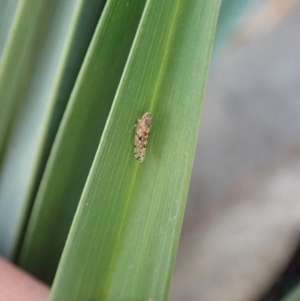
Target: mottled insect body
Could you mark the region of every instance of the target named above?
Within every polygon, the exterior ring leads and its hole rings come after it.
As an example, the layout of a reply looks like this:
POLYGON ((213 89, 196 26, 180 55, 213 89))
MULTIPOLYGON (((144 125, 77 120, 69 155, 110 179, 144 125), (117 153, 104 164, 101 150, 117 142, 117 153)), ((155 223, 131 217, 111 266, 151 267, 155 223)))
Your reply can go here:
POLYGON ((143 162, 144 161, 147 145, 150 134, 153 118, 152 114, 148 112, 146 112, 138 121, 136 125, 136 130, 134 142, 134 149, 135 157, 139 162, 143 162))

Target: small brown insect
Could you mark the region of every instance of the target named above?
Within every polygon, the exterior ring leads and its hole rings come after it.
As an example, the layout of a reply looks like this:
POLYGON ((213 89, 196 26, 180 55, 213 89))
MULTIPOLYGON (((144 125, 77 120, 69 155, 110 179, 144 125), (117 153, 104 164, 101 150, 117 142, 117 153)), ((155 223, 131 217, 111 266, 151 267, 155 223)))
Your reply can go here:
POLYGON ((146 149, 148 141, 149 135, 150 137, 150 132, 152 124, 153 118, 152 114, 148 112, 146 112, 138 121, 136 125, 136 132, 134 142, 134 147, 135 157, 139 162, 143 162, 145 157, 146 149))

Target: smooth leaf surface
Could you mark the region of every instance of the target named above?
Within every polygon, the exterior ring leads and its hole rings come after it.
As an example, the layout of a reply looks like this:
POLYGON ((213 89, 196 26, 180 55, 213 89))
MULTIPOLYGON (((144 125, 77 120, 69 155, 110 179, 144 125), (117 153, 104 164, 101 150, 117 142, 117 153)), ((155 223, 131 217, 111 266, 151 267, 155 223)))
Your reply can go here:
POLYGON ((6 256, 12 258, 18 253, 18 249, 37 188, 55 135, 83 59, 103 7, 103 0, 22 0, 18 10, 16 20, 4 54, 0 77, 0 150, 2 140, 3 160, 0 173, 0 252, 6 256))
POLYGON ((297 284, 296 288, 295 288, 284 298, 280 300, 282 301, 299 301, 300 299, 300 286, 298 285, 297 284))
POLYGON ((32 0, 30 3, 26 4, 26 0, 22 0, 18 8, 10 37, 4 37, 6 43, 1 63, 0 74, 0 146, 0 168, 4 151, 6 138, 8 133, 8 129, 16 106, 18 97, 23 91, 27 76, 30 63, 30 54, 31 54, 38 21, 38 15, 40 14, 42 1, 32 0))
POLYGON ((19 264, 31 273, 49 283, 52 282, 82 191, 99 143, 104 126, 123 71, 140 19, 146 1, 136 0, 128 2, 112 0, 108 2, 97 28, 87 55, 67 108, 45 171, 37 197, 20 255, 19 264))
POLYGON ((50 301, 73 300, 110 300, 114 301, 129 300, 166 300, 171 275, 178 243, 194 154, 201 107, 219 6, 219 0, 168 0, 164 1, 148 0, 128 62, 123 75, 90 173, 79 204, 53 285, 50 301), (133 151, 134 125, 139 117, 147 111, 153 114, 153 125, 144 163, 136 162, 133 151))
POLYGON ((18 3, 19 5, 20 0, 0 0, 0 61, 9 35, 17 9, 18 3))

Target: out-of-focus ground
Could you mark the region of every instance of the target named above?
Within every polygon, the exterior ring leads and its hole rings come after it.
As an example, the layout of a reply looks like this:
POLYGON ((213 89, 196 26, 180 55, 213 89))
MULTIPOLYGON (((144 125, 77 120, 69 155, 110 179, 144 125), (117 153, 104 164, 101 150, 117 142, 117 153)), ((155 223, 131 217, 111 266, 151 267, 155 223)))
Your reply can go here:
POLYGON ((257 9, 241 21, 230 41, 214 58, 209 78, 203 110, 195 161, 181 240, 169 297, 169 301, 249 301, 258 299, 274 282, 285 267, 300 239, 300 0, 262 0, 257 9))

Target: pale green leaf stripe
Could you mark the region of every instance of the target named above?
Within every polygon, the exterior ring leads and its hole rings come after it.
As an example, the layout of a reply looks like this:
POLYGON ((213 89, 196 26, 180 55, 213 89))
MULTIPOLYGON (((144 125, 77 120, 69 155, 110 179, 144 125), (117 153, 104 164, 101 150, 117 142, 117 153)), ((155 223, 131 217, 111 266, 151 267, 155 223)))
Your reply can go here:
POLYGON ((15 14, 16 14, 18 4, 21 0, 0 0, 0 62, 2 56, 5 45, 9 35, 10 30, 12 26, 15 14))
POLYGON ((130 300, 166 300, 178 242, 194 154, 201 106, 219 6, 219 0, 149 0, 147 5, 106 126, 71 229, 53 285, 50 300, 54 301, 73 300, 109 300, 113 301, 130 300), (154 117, 152 130, 145 161, 139 164, 135 159, 133 152, 134 125, 138 117, 150 110, 154 117))
POLYGON ((89 171, 96 152, 105 123, 123 71, 141 16, 145 4, 145 0, 134 0, 129 2, 116 0, 112 0, 107 3, 97 28, 64 116, 40 186, 19 259, 19 264, 28 271, 46 282, 51 283, 53 279, 65 241, 89 171))
POLYGON ((33 44, 33 39, 37 26, 38 17, 43 1, 39 0, 32 0, 28 5, 26 0, 21 0, 16 13, 15 20, 11 26, 11 32, 6 44, 1 62, 0 71, 0 151, 0 168, 1 165, 5 142, 9 126, 16 104, 17 98, 22 92, 22 88, 19 84, 27 77, 27 68, 30 63, 30 54, 33 44))
POLYGON ((8 43, 9 53, 5 53, 0 83, 0 102, 8 100, 14 116, 9 128, 9 134, 6 141, 4 157, 0 172, 0 253, 10 258, 15 257, 26 226, 29 212, 57 130, 66 105, 103 7, 103 0, 22 0, 21 11, 18 11, 16 21, 8 43), (15 101, 17 105, 15 110, 14 106, 15 101))

